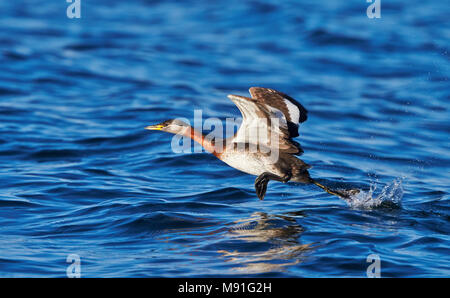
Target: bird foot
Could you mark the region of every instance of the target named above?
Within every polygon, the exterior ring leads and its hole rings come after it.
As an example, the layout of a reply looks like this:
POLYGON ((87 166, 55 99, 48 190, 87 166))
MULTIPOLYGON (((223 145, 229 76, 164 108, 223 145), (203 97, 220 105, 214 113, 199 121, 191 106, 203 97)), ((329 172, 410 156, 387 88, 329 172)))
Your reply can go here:
POLYGON ((256 193, 259 199, 262 200, 263 200, 267 189, 267 187, 269 180, 267 176, 263 174, 262 174, 256 178, 255 183, 255 187, 256 193))
POLYGON ((282 177, 280 177, 274 174, 268 172, 264 172, 255 179, 255 187, 256 193, 259 199, 263 200, 264 197, 266 192, 268 183, 270 180, 274 180, 279 181, 284 183, 288 182, 291 178, 291 174, 286 175, 282 177))

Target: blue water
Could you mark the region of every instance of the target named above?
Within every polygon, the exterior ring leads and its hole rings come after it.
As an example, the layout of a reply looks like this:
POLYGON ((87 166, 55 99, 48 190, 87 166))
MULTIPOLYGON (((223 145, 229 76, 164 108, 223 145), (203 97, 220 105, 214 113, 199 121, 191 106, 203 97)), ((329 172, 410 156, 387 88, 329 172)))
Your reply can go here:
POLYGON ((450 277, 449 197, 450 150, 449 75, 450 8, 445 1, 381 1, 381 19, 368 19, 366 0, 326 1, 227 0, 207 1, 86 1, 82 0, 82 19, 66 18, 67 1, 0 1, 0 277, 66 277, 69 253, 81 257, 81 277, 365 277, 370 253, 380 256, 382 277, 450 277), (170 134, 144 130, 145 126, 180 116, 193 120, 194 109, 201 109, 204 117, 239 117, 239 111, 225 96, 230 93, 246 95, 250 86, 270 87, 285 92, 300 101, 309 111, 309 119, 301 127, 299 140, 305 151, 302 159, 313 166, 310 175, 335 188, 344 185, 361 189, 361 193, 346 201, 325 193, 317 187, 271 182, 264 200, 258 201, 253 187, 254 177, 232 169, 208 153, 173 153, 170 134))

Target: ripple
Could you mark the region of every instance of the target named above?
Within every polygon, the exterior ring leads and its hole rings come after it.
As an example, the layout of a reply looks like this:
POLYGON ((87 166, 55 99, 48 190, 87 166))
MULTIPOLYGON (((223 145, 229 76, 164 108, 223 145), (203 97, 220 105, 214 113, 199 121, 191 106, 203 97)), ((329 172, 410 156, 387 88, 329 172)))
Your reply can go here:
POLYGON ((151 234, 155 236, 162 233, 162 231, 169 230, 175 230, 180 231, 204 227, 214 226, 216 223, 205 218, 197 217, 182 213, 157 212, 150 215, 144 215, 129 222, 123 223, 117 227, 124 230, 128 233, 137 234, 151 234))
POLYGON ((312 31, 311 31, 309 35, 309 39, 313 42, 322 45, 347 45, 354 46, 362 48, 370 46, 367 40, 358 37, 345 35, 346 34, 330 32, 324 29, 317 29, 312 31))
POLYGON ((41 205, 39 204, 33 203, 29 201, 21 200, 14 200, 0 199, 0 207, 38 207, 41 205))
POLYGON ((32 159, 43 160, 50 160, 54 159, 56 160, 64 158, 65 159, 81 158, 84 155, 82 151, 78 150, 66 149, 44 149, 33 153, 28 156, 28 158, 32 159))
POLYGON ((231 187, 227 187, 212 191, 200 193, 197 193, 193 195, 181 197, 185 199, 206 200, 212 202, 226 202, 228 203, 239 202, 249 198, 253 198, 254 194, 244 190, 237 188, 231 187))

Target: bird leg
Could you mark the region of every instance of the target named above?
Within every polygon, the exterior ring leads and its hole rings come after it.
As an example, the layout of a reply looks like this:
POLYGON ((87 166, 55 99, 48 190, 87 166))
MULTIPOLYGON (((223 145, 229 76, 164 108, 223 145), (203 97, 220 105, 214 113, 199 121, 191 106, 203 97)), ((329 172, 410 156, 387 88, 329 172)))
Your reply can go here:
POLYGON ((327 193, 346 199, 347 199, 351 196, 349 194, 345 193, 335 190, 333 190, 323 185, 312 179, 311 178, 310 182, 321 188, 327 192, 327 193))
POLYGON ((292 176, 290 173, 282 177, 276 175, 269 172, 264 172, 255 179, 255 185, 256 193, 259 199, 263 200, 264 197, 266 192, 268 183, 270 180, 274 180, 279 181, 285 183, 289 181, 290 180, 292 176))

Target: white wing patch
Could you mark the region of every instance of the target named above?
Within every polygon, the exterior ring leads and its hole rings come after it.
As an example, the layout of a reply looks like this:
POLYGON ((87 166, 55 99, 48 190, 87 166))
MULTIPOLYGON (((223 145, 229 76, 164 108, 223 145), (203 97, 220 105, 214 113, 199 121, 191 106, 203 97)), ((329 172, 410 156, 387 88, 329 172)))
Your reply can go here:
POLYGON ((284 101, 287 107, 291 121, 292 122, 296 124, 299 124, 300 116, 300 112, 299 108, 286 98, 283 98, 284 101))

